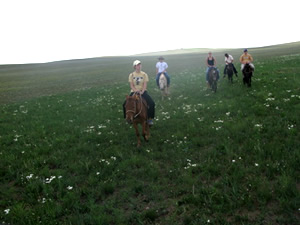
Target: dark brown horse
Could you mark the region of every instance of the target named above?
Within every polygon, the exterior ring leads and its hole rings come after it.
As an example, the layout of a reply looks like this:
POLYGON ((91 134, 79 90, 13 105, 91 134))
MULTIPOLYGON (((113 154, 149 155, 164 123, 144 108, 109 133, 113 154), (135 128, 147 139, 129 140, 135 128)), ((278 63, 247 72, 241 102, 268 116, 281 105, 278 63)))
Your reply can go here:
POLYGON ((243 72, 243 80, 244 86, 246 83, 248 87, 251 87, 251 78, 253 74, 253 69, 247 62, 244 67, 242 72, 243 72))
POLYGON ((228 63, 227 68, 227 73, 229 82, 233 83, 233 71, 234 73, 233 68, 233 64, 232 63, 228 63))
POLYGON ((135 94, 132 96, 126 96, 125 111, 126 109, 126 121, 131 124, 132 124, 135 129, 138 143, 137 142, 137 147, 140 147, 141 143, 140 136, 138 128, 138 124, 142 124, 142 136, 144 137, 145 141, 148 141, 150 136, 149 130, 149 126, 147 122, 147 103, 142 97, 140 94, 135 94))

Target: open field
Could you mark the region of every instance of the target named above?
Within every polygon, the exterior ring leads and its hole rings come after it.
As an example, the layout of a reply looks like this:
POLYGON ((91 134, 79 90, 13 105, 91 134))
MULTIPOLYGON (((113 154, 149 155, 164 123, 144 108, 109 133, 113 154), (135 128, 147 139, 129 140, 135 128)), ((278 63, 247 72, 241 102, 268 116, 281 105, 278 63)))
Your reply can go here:
MULTIPOLYGON (((248 50, 255 60, 256 69, 252 89, 242 86, 240 71, 232 86, 222 77, 216 94, 206 89, 204 73, 206 54, 197 52, 181 54, 171 54, 166 57, 171 77, 171 97, 162 101, 154 80, 156 56, 138 56, 150 78, 148 90, 156 103, 156 118, 149 143, 142 142, 142 147, 137 150, 134 130, 124 122, 121 105, 129 91, 128 76, 132 69, 132 61, 138 57, 118 57, 89 59, 30 65, 0 65, 0 222, 7 224, 201 224, 299 224, 300 200, 299 196, 300 116, 300 42, 248 50)), ((223 51, 215 52, 221 73, 224 67, 223 51)), ((237 61, 242 50, 227 50, 237 61)), ((240 66, 236 61, 238 72, 240 66)))

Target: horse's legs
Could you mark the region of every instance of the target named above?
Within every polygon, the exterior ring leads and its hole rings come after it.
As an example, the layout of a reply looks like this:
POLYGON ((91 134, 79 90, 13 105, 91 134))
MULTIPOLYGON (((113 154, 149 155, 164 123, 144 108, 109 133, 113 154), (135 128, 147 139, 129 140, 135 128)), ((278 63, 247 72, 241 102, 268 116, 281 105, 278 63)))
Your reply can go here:
POLYGON ((148 142, 149 136, 149 126, 147 122, 145 121, 142 126, 143 130, 142 129, 142 134, 144 138, 144 140, 148 142))
POLYGON ((140 147, 141 143, 140 136, 138 129, 138 124, 134 122, 133 125, 135 129, 137 138, 137 143, 138 141, 137 146, 138 147, 140 147))

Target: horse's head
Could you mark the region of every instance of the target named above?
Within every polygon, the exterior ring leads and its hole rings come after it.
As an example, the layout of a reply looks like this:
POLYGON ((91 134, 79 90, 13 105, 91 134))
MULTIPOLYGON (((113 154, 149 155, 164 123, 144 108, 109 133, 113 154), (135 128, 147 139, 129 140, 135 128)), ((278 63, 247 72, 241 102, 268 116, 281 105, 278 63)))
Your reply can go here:
POLYGON ((243 72, 246 74, 251 74, 249 73, 253 72, 253 70, 249 63, 246 63, 244 67, 243 72))
POLYGON ((165 75, 162 73, 159 78, 159 86, 162 91, 167 85, 167 81, 165 75))
POLYGON ((126 121, 131 124, 133 123, 134 117, 136 114, 137 108, 136 110, 137 106, 137 102, 139 97, 136 95, 132 96, 126 96, 126 102, 125 106, 126 114, 126 121))
POLYGON ((217 80, 217 69, 215 67, 211 67, 209 71, 209 75, 210 79, 217 80))

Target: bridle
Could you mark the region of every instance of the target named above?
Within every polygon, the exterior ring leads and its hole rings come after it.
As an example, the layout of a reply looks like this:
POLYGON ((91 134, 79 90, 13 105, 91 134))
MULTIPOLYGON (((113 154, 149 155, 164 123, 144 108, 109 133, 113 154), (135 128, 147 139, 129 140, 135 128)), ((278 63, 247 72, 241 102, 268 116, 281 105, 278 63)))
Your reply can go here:
POLYGON ((137 114, 136 111, 136 107, 137 109, 136 104, 137 104, 135 100, 134 102, 134 110, 128 110, 127 109, 126 114, 129 112, 131 112, 135 114, 134 117, 135 118, 139 116, 141 114, 142 110, 142 96, 141 95, 135 92, 133 95, 134 96, 136 95, 140 95, 139 97, 140 101, 140 106, 141 104, 140 110, 137 114))

